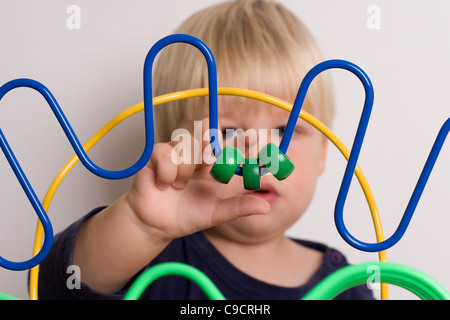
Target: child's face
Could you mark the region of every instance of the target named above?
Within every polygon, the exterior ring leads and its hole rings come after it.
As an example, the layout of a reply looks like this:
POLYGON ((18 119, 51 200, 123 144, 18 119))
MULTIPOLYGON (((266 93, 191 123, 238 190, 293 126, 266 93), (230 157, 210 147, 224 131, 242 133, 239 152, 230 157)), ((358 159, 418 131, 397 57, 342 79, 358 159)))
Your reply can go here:
MULTIPOLYGON (((234 175, 228 184, 216 184, 218 197, 225 198, 236 195, 249 194, 261 197, 270 203, 271 209, 269 214, 262 216, 250 216, 238 219, 218 226, 208 232, 218 232, 227 237, 232 237, 241 241, 255 241, 266 238, 283 235, 286 230, 301 217, 309 205, 314 193, 318 176, 323 172, 326 152, 326 142, 321 133, 306 122, 299 119, 293 136, 286 154, 296 167, 291 175, 284 180, 280 181, 270 174, 262 175, 261 180, 261 189, 257 191, 249 191, 244 189, 242 176, 234 175)), ((280 141, 290 113, 282 109, 253 100, 247 100, 241 104, 221 105, 219 109, 219 124, 221 131, 230 133, 224 139, 224 144, 233 144, 241 149, 247 157, 256 157, 260 148, 272 141, 278 146, 280 141), (244 134, 239 137, 240 144, 236 138, 238 133, 232 129, 241 129, 244 134), (272 134, 271 129, 276 129, 272 134), (236 132, 236 135, 230 134, 236 132)))

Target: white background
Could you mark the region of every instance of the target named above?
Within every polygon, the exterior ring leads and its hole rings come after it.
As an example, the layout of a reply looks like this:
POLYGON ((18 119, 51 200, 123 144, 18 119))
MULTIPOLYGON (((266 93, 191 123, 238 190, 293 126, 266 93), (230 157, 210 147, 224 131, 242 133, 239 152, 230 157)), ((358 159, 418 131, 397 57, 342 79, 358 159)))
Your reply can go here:
MULTIPOLYGON (((284 4, 305 22, 317 39, 327 59, 337 58, 351 61, 363 68, 372 80, 375 90, 375 104, 359 162, 370 184, 380 211, 385 237, 389 237, 397 228, 439 128, 450 115, 450 106, 447 94, 450 81, 450 41, 448 37, 450 2, 443 0, 399 0, 393 1, 367 0, 282 0, 284 4), (380 10, 380 29, 371 30, 367 26, 369 5, 376 5, 380 10)), ((143 61, 149 49, 156 41, 170 33, 193 12, 217 1, 205 0, 132 1, 0 0, 0 85, 15 78, 26 77, 40 81, 52 91, 81 141, 85 142, 103 125, 122 110, 142 101, 142 79, 143 61), (81 8, 81 30, 70 30, 66 27, 67 7, 74 4, 81 8)), ((49 108, 39 94, 29 89, 15 89, 0 102, 0 125, 36 192, 41 199, 55 176, 74 153, 49 108)), ((449 258, 448 249, 450 218, 450 145, 446 142, 407 232, 397 245, 388 250, 388 260, 412 266, 430 275, 450 290, 449 258)), ((315 198, 308 213, 288 233, 294 236, 324 242, 344 252, 352 263, 378 260, 377 254, 358 251, 345 243, 338 234, 333 221, 334 205, 346 163, 338 151, 330 147, 326 173, 321 178, 315 198)), ((23 261, 30 258, 34 240, 36 217, 4 157, 0 155, 0 256, 15 261, 23 261)), ((128 188, 130 180, 110 181, 96 177, 78 164, 67 177, 57 192, 50 208, 49 215, 56 233, 95 207, 109 203, 128 188)), ((122 169, 134 163, 140 155, 143 145, 143 118, 139 114, 117 128, 89 153, 96 164, 109 169, 122 169)), ((362 107, 364 92, 358 80, 348 72, 333 69, 332 74, 336 84, 337 112, 334 130, 347 146, 351 146, 362 107)), ((375 243, 374 230, 367 205, 355 178, 344 211, 348 229, 359 239, 375 243)), ((27 299, 27 271, 0 270, 0 292, 27 299)), ((417 299, 414 295, 399 287, 390 286, 390 299, 417 299)))

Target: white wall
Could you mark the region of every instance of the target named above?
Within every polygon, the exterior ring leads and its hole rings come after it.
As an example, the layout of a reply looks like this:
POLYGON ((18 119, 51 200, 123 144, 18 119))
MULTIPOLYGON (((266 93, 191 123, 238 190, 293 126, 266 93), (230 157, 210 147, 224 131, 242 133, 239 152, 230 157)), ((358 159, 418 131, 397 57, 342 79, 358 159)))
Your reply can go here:
MULTIPOLYGON (((447 92, 450 81, 450 43, 448 39, 450 2, 443 0, 424 1, 414 0, 340 0, 281 0, 307 24, 322 47, 327 59, 336 58, 349 60, 357 64, 367 72, 375 87, 375 105, 359 162, 370 184, 379 208, 386 239, 397 227, 439 128, 450 115, 447 92), (380 8, 380 29, 368 29, 367 22, 372 15, 366 11, 371 4, 380 8)), ((56 97, 81 141, 86 141, 104 124, 125 108, 142 101, 142 72, 144 59, 151 45, 172 31, 184 19, 195 11, 217 1, 197 0, 144 1, 28 0, 14 1, 0 0, 0 85, 15 78, 24 77, 35 79, 46 85, 56 97), (69 30, 66 25, 68 5, 77 4, 81 10, 81 30, 69 30)), ((0 108, 0 125, 36 192, 42 198, 54 177, 73 153, 49 108, 37 93, 27 89, 16 89, 3 99, 0 108)), ((447 250, 450 200, 450 150, 447 142, 438 161, 409 228, 399 243, 388 251, 388 260, 413 266, 429 274, 450 290, 449 257, 447 250)), ((320 181, 315 199, 308 213, 288 232, 293 236, 322 241, 343 251, 352 263, 377 260, 377 254, 361 252, 347 245, 339 236, 333 222, 334 204, 346 163, 337 150, 330 147, 327 170, 320 181)), ((0 256, 16 261, 28 260, 34 241, 36 218, 4 157, 0 155, 0 256)), ((127 189, 131 180, 109 181, 94 176, 78 164, 57 192, 50 208, 49 215, 56 233, 96 206, 107 204, 127 189)), ((98 165, 112 169, 128 167, 139 157, 143 146, 142 116, 137 116, 120 126, 89 153, 98 165)), ((332 70, 336 85, 338 111, 334 131, 350 148, 362 107, 363 89, 354 76, 344 71, 332 70)), ((362 240, 374 243, 375 237, 368 208, 355 179, 345 209, 345 220, 350 231, 362 240)), ((27 299, 27 273, 0 269, 0 292, 27 299)), ((406 290, 391 286, 391 299, 416 299, 406 290)))

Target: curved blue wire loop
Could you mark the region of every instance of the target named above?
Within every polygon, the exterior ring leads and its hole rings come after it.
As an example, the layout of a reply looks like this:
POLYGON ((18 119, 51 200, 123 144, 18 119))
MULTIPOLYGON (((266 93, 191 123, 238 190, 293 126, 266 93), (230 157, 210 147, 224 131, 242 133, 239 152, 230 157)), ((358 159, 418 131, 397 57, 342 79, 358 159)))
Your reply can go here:
POLYGON ((346 228, 343 218, 343 210, 353 176, 364 139, 373 105, 374 97, 373 87, 369 78, 364 71, 352 63, 342 60, 330 60, 321 63, 312 68, 307 74, 303 80, 300 87, 289 118, 284 135, 280 144, 280 151, 286 152, 291 138, 294 131, 297 120, 308 89, 311 83, 316 76, 323 71, 334 68, 338 68, 348 70, 358 77, 364 87, 365 93, 365 100, 360 120, 350 154, 335 206, 335 223, 339 233, 346 242, 355 248, 363 251, 376 252, 385 250, 396 244, 403 236, 410 222, 441 149, 450 130, 450 118, 444 123, 440 130, 406 209, 397 229, 391 237, 381 242, 375 243, 365 243, 355 238, 346 228))
MULTIPOLYGON (((49 89, 39 82, 29 79, 16 79, 6 83, 0 87, 0 100, 11 90, 21 87, 26 87, 36 90, 44 97, 54 114, 81 162, 91 172, 101 177, 109 179, 122 179, 132 176, 145 166, 149 160, 153 150, 154 144, 152 83, 152 66, 157 54, 167 45, 177 42, 183 42, 193 45, 201 51, 207 60, 209 73, 210 99, 211 126, 217 128, 218 119, 217 112, 217 79, 215 61, 211 51, 201 40, 189 35, 175 34, 161 39, 152 47, 147 55, 144 66, 144 114, 146 143, 142 154, 136 163, 125 169, 116 171, 107 170, 98 166, 88 157, 71 126, 61 109, 57 101, 49 89)), ((41 250, 32 258, 23 262, 12 262, 0 256, 0 266, 13 270, 22 270, 29 269, 41 263, 50 250, 53 240, 53 229, 50 221, 46 213, 8 143, 2 131, 0 129, 0 146, 43 226, 45 238, 41 250)), ((213 150, 220 152, 216 129, 214 138, 212 142, 213 150)))
POLYGON ((0 146, 11 167, 22 187, 43 226, 45 236, 41 250, 32 258, 23 262, 12 262, 0 256, 0 266, 12 270, 26 270, 40 263, 47 255, 51 248, 53 241, 53 229, 50 221, 42 205, 30 184, 26 176, 20 166, 5 137, 1 129, 0 130, 0 146))
POLYGON ((203 42, 194 36, 183 34, 174 34, 163 38, 153 45, 146 58, 144 66, 144 104, 148 105, 152 104, 153 97, 152 86, 152 67, 157 54, 167 45, 177 42, 190 44, 197 48, 203 55, 207 63, 208 75, 208 83, 209 89, 208 93, 209 99, 209 117, 210 139, 212 150, 216 157, 221 151, 218 136, 218 96, 217 71, 215 59, 209 47, 203 42))
MULTIPOLYGON (((421 196, 441 150, 450 130, 450 118, 445 121, 440 130, 434 143, 426 162, 420 175, 418 181, 400 222, 395 232, 387 239, 381 242, 375 243, 369 243, 363 242, 355 238, 347 229, 343 220, 343 210, 350 185, 357 158, 357 154, 361 146, 360 142, 357 145, 355 140, 355 153, 351 162, 348 163, 337 199, 335 209, 335 223, 339 233, 347 243, 359 250, 371 252, 376 252, 385 250, 396 244, 404 235, 412 218, 421 196)), ((359 138, 362 139, 363 134, 359 133, 359 138)))

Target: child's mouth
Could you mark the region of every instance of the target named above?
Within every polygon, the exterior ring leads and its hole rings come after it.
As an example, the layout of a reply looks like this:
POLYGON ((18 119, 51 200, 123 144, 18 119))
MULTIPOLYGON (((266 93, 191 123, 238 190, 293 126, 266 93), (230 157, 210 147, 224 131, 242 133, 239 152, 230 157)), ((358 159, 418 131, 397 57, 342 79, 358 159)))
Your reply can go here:
POLYGON ((247 192, 247 194, 249 194, 257 196, 262 198, 271 204, 275 202, 279 197, 278 193, 274 187, 268 184, 262 184, 260 189, 258 190, 247 192))

